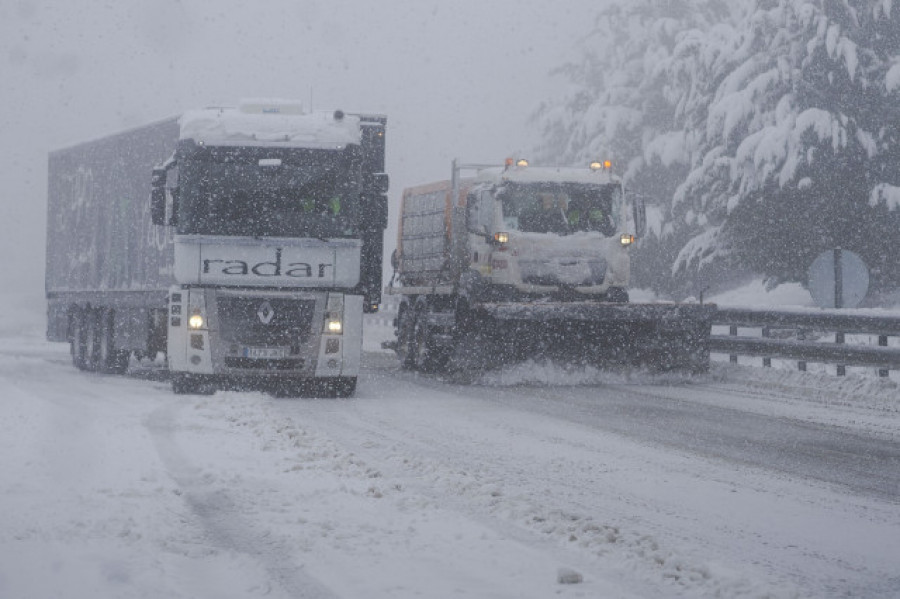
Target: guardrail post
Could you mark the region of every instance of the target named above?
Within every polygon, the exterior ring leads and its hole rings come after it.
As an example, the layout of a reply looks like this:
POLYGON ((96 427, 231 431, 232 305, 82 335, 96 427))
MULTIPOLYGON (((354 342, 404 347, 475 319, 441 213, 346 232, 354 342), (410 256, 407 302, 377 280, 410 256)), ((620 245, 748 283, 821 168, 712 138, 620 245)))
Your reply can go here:
MULTIPOLYGON (((761 331, 762 338, 766 338, 770 337, 770 329, 767 327, 763 327, 761 331)), ((771 367, 771 357, 763 357, 763 367, 771 367)))
MULTIPOLYGON (((797 341, 806 341, 806 331, 802 329, 797 329, 797 341)), ((803 372, 807 372, 807 362, 804 360, 802 360, 797 363, 798 367, 798 371, 803 372)))
MULTIPOLYGON (((882 347, 887 347, 888 343, 888 335, 879 335, 878 340, 878 345, 882 347)), ((878 370, 878 377, 889 377, 889 369, 883 368, 878 370)))
MULTIPOLYGON (((835 344, 845 344, 845 334, 842 332, 835 332, 835 344)), ((846 366, 842 364, 838 364, 836 367, 836 376, 846 376, 846 366)))
MULTIPOLYGON (((730 325, 729 331, 729 335, 733 336, 737 336, 738 332, 738 329, 737 325, 730 325)), ((733 354, 729 356, 730 363, 737 364, 738 360, 738 356, 733 354)))

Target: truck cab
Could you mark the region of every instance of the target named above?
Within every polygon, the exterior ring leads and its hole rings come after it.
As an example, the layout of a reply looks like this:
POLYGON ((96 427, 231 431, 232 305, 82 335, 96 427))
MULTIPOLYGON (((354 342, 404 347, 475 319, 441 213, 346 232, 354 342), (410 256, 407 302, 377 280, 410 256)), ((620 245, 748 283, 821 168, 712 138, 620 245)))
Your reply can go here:
POLYGON ((223 381, 287 384, 310 382, 327 384, 338 396, 352 394, 359 370, 363 311, 376 311, 380 300, 381 234, 386 223, 387 176, 383 172, 383 150, 380 163, 374 164, 363 139, 383 143, 383 118, 380 136, 363 135, 362 118, 339 111, 326 114, 270 113, 277 108, 196 111, 181 120, 181 138, 173 158, 154 172, 153 211, 156 224, 174 228, 174 286, 170 288, 167 321, 167 356, 176 392, 194 392, 223 381))

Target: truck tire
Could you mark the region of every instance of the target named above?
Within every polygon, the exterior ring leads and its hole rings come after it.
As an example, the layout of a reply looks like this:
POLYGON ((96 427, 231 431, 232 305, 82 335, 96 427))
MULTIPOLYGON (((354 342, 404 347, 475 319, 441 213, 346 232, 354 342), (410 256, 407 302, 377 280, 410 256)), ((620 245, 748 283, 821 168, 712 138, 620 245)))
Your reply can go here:
POLYGON ((127 370, 130 356, 130 352, 126 350, 120 350, 115 347, 114 328, 114 314, 112 310, 104 310, 101 314, 100 318, 99 335, 99 367, 102 372, 112 374, 124 374, 127 370))
POLYGON ((357 384, 357 377, 339 377, 327 382, 325 386, 327 397, 342 398, 350 398, 355 392, 357 384))
POLYGON ((171 380, 173 393, 177 395, 197 394, 198 395, 211 395, 215 393, 215 389, 208 385, 200 377, 186 373, 173 373, 171 380))
POLYGON ((349 398, 355 394, 357 386, 357 377, 342 377, 342 380, 338 383, 337 394, 337 398, 349 398))

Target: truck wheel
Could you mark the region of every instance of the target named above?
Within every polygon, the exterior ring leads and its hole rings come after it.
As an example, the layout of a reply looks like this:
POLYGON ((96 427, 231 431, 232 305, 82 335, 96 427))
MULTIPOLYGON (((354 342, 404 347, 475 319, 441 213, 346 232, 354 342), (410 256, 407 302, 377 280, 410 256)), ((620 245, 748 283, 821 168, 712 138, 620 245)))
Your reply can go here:
POLYGON ((212 395, 215 391, 213 388, 205 384, 203 380, 194 375, 183 373, 173 373, 171 380, 173 393, 177 395, 195 394, 204 395, 212 395))
POLYGON ((120 350, 115 348, 114 331, 114 314, 112 310, 101 312, 99 332, 99 360, 100 370, 105 373, 114 374, 122 374, 126 372, 130 356, 130 352, 126 350, 120 350))
POLYGON ((333 382, 334 397, 341 398, 347 398, 353 396, 356 390, 357 382, 357 377, 340 377, 333 382))

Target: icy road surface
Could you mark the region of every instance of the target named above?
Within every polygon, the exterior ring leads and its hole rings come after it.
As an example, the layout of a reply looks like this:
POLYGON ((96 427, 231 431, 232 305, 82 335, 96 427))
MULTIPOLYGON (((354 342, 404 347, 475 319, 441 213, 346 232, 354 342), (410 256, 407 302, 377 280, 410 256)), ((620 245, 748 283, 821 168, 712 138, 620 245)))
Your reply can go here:
POLYGON ((134 372, 125 378, 81 373, 71 367, 66 346, 42 342, 39 328, 0 333, 0 597, 32 598, 457 597, 492 598, 609 597, 900 597, 900 395, 896 383, 717 366, 709 376, 692 378, 573 370, 530 364, 480 377, 471 385, 401 372, 391 354, 368 351, 357 397, 349 400, 277 399, 255 392, 221 392, 211 397, 174 397, 161 373, 134 372))

